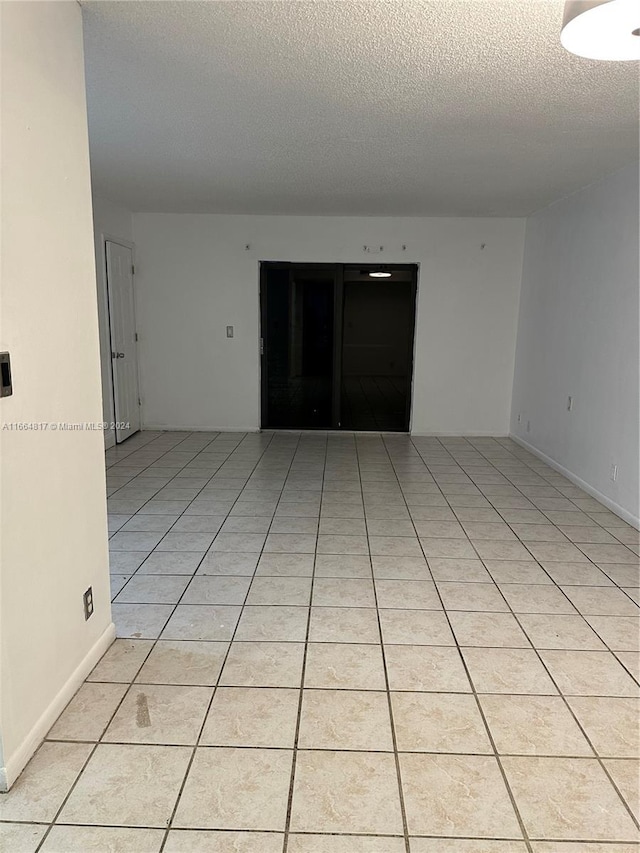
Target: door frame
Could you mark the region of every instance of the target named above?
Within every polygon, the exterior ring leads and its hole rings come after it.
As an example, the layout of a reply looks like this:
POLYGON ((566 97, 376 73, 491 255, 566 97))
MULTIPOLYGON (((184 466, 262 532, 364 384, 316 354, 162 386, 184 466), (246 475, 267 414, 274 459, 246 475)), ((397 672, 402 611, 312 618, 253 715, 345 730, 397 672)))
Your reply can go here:
MULTIPOLYGON (((114 425, 117 419, 116 414, 116 386, 117 382, 113 367, 113 360, 111 356, 111 300, 109 282, 107 252, 106 244, 110 242, 131 250, 132 264, 135 270, 136 264, 136 250, 135 243, 117 236, 113 236, 106 232, 101 232, 100 237, 101 243, 104 308, 106 325, 105 334, 105 341, 107 345, 107 351, 104 355, 108 362, 109 392, 108 397, 111 411, 109 417, 105 419, 109 427, 105 432, 109 434, 114 441, 107 446, 111 447, 123 442, 117 442, 117 433, 114 425)), ((136 336, 135 361, 135 366, 138 388, 138 396, 141 400, 140 387, 140 373, 137 343, 138 339, 136 308, 135 271, 132 276, 132 282, 134 310, 133 324, 136 336)))
MULTIPOLYGON (((291 271, 296 267, 303 267, 308 270, 315 268, 319 270, 333 267, 335 279, 334 305, 332 423, 331 430, 342 431, 340 419, 342 384, 341 378, 342 362, 343 321, 345 269, 349 267, 357 267, 364 268, 381 266, 371 261, 332 262, 278 261, 263 259, 259 261, 259 319, 260 409, 260 430, 268 429, 268 379, 266 370, 268 345, 266 334, 267 324, 267 301, 266 297, 267 281, 267 268, 278 268, 291 271)), ((411 434, 411 428, 415 367, 415 349, 418 308, 418 283, 420 272, 420 263, 394 263, 388 260, 384 265, 395 270, 411 272, 410 291, 413 320, 407 345, 410 355, 410 362, 408 380, 408 392, 405 413, 406 430, 398 432, 411 434)))
POLYGON ((266 338, 267 316, 266 277, 266 262, 259 261, 259 297, 260 311, 259 334, 259 356, 260 388, 260 429, 267 429, 266 425, 268 414, 268 401, 267 372, 266 368, 267 362, 267 350, 268 344, 266 338))
POLYGON ((333 360, 333 372, 332 429, 341 430, 342 367, 343 320, 344 302, 344 264, 335 264, 334 318, 334 328, 333 339, 334 343, 333 360))

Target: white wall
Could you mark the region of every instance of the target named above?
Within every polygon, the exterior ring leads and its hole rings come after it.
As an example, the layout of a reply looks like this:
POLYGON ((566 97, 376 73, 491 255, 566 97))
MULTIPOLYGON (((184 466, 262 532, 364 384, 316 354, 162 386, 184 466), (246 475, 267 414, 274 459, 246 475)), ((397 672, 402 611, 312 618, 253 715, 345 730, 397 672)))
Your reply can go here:
POLYGON ((259 259, 307 262, 393 262, 420 263, 412 425, 413 433, 502 434, 508 433, 525 220, 509 219, 451 219, 243 216, 171 214, 133 214, 137 259, 136 291, 143 421, 149 428, 256 429, 259 425, 259 259), (385 245, 382 255, 366 255, 363 245, 385 245), (227 340, 224 327, 235 325, 235 337, 227 340))
MULTIPOLYGON (((128 245, 132 245, 132 213, 123 207, 108 200, 94 195, 93 200, 93 215, 99 327, 101 362, 102 401, 103 421, 111 425, 115 420, 113 393, 110 337, 106 269, 105 240, 108 239, 128 245)), ((115 429, 108 428, 104 434, 106 448, 115 445, 115 429)))
MULTIPOLYGON (((0 350, 11 351, 15 394, 0 400, 1 423, 101 422, 100 375, 82 40, 81 10, 77 2, 2 2, 2 262, 0 288, 0 350)), ((109 602, 103 438, 100 431, 22 431, 0 428, 0 725, 3 759, 0 769, 0 788, 11 785, 45 733, 113 637, 109 602), (83 592, 92 585, 96 610, 88 622, 83 619, 83 592)))
POLYGON ((628 519, 638 519, 638 372, 639 368, 638 301, 639 268, 638 167, 634 164, 534 215, 527 223, 512 414, 512 433, 565 469, 628 519), (611 464, 618 465, 618 480, 610 481, 611 464), (567 395, 574 396, 573 410, 567 411, 567 395))

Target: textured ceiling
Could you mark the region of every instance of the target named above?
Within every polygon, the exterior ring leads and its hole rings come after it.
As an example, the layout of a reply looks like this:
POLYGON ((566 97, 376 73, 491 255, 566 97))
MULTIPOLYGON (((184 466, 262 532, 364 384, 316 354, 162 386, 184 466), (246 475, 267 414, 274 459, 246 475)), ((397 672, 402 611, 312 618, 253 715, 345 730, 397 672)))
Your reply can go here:
POLYGON ((458 0, 366 2, 312 0, 176 2, 93 0, 83 2, 91 153, 95 190, 138 211, 372 215, 525 215, 628 163, 638 153, 638 69, 636 63, 600 63, 571 56, 559 45, 562 0, 458 0))

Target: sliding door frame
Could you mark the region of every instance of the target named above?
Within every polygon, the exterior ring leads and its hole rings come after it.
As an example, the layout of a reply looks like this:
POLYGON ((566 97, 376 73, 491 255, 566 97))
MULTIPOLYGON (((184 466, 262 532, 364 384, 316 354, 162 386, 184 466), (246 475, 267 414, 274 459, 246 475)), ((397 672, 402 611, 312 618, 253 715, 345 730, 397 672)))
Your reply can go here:
POLYGON ((333 365, 332 390, 333 394, 332 401, 332 429, 337 430, 341 429, 342 358, 343 327, 344 293, 344 264, 335 264, 334 303, 333 365))
MULTIPOLYGON (((260 334, 260 368, 261 408, 260 419, 261 429, 272 429, 268 425, 268 379, 267 294, 267 270, 277 269, 288 270, 290 282, 296 270, 300 269, 305 271, 332 272, 334 279, 334 314, 331 425, 331 430, 341 430, 342 360, 345 280, 349 281, 348 270, 375 268, 380 265, 369 263, 317 263, 274 261, 259 261, 260 334)), ((410 431, 411 410, 413 395, 415 332, 417 313, 417 292, 419 264, 386 264, 390 270, 410 273, 410 299, 413 319, 407 344, 409 353, 408 389, 405 413, 405 433, 410 431)))
POLYGON ((268 351, 267 328, 267 274, 268 262, 259 262, 259 283, 260 317, 259 341, 261 404, 260 419, 260 428, 263 429, 267 428, 268 418, 268 384, 267 361, 268 351))
POLYGON ((408 342, 409 354, 408 389, 406 404, 405 419, 406 432, 410 434, 411 426, 411 410, 413 398, 414 363, 415 359, 415 337, 417 313, 417 298, 418 276, 419 271, 417 265, 411 265, 412 273, 411 288, 410 292, 411 296, 412 320, 408 342))

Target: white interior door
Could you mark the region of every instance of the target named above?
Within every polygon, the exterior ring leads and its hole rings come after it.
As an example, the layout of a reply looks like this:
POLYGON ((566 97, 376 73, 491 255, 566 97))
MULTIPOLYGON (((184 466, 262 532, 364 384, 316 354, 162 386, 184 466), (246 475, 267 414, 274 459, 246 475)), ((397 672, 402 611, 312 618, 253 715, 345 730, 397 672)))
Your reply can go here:
POLYGON ((108 291, 111 351, 113 385, 116 428, 116 441, 119 443, 140 429, 140 418, 137 353, 133 283, 133 257, 131 248, 106 240, 107 281, 108 291))

